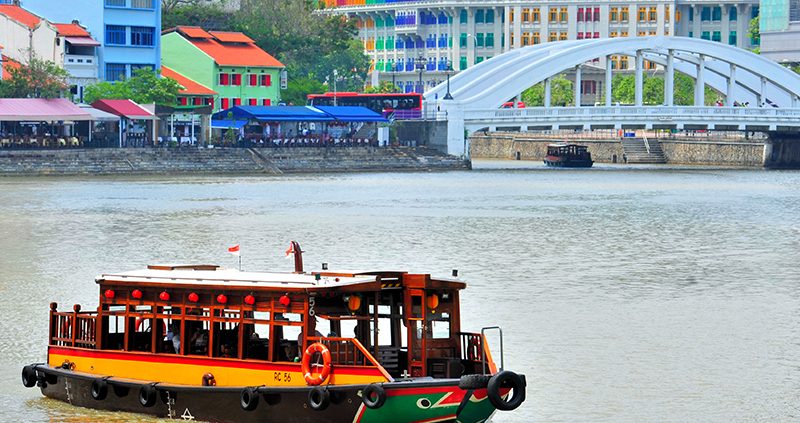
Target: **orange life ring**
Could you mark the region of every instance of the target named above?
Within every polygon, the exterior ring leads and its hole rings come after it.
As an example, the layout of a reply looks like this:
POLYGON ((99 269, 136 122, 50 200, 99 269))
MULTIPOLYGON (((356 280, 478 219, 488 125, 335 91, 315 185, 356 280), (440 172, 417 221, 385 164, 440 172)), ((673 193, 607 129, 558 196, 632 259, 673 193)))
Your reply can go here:
POLYGON ((314 386, 322 384, 329 377, 331 370, 331 355, 329 349, 321 343, 316 342, 312 344, 304 351, 301 368, 304 378, 308 385, 314 386), (311 358, 316 353, 320 353, 323 361, 322 368, 319 374, 315 376, 311 371, 311 358))

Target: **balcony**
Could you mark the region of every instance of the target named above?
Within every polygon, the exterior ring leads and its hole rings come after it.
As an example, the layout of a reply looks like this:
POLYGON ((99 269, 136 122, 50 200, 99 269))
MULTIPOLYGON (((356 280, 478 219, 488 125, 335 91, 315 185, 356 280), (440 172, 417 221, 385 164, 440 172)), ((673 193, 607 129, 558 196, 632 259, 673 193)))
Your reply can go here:
POLYGON ((85 78, 97 78, 98 72, 97 61, 97 57, 93 55, 84 55, 66 54, 64 60, 65 69, 69 72, 72 77, 85 78))

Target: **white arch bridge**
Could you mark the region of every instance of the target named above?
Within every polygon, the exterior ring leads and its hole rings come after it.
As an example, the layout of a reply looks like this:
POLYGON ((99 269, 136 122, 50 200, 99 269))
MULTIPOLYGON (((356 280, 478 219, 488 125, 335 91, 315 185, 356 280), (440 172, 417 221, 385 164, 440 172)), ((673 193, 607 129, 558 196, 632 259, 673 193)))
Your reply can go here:
POLYGON ((483 129, 518 128, 522 130, 570 128, 643 128, 740 130, 794 132, 800 131, 800 76, 781 65, 745 50, 715 42, 686 37, 625 37, 619 38, 565 41, 537 45, 513 50, 476 65, 452 77, 449 84, 443 83, 425 92, 425 110, 439 110, 438 117, 446 115, 448 130, 448 154, 462 155, 466 152, 465 133, 483 129), (631 106, 613 106, 611 97, 612 55, 635 57, 635 103, 631 106), (580 106, 581 71, 585 64, 599 58, 605 63, 604 106, 580 106), (656 106, 643 105, 643 77, 645 60, 662 65, 664 72, 664 104, 656 106), (550 79, 567 71, 575 72, 575 107, 550 107, 550 79), (520 95, 522 91, 540 82, 544 82, 545 106, 502 110, 503 104, 520 95), (674 75, 676 71, 687 75, 695 81, 694 106, 674 106, 674 75), (725 105, 720 107, 704 107, 704 85, 708 85, 725 96, 725 105), (733 107, 733 102, 750 103, 750 107, 733 107))

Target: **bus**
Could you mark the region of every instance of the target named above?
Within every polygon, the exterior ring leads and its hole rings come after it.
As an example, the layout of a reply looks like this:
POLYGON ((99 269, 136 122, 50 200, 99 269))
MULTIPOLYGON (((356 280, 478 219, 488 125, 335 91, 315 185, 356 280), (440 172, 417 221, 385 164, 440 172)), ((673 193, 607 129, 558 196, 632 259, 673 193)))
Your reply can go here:
POLYGON ((422 112, 422 95, 418 93, 372 93, 340 92, 334 93, 328 92, 324 94, 308 94, 308 105, 313 106, 333 106, 335 96, 337 106, 362 106, 379 113, 386 117, 393 115, 395 119, 417 119, 421 118, 422 112))

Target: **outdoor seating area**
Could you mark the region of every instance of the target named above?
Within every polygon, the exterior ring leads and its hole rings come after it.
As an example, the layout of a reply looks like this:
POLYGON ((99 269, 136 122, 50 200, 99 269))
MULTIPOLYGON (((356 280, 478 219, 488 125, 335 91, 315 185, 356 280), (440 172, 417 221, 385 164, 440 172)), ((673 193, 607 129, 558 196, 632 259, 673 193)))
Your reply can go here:
POLYGON ((86 142, 86 137, 80 137, 76 136, 66 137, 44 136, 40 137, 34 136, 16 136, 4 134, 0 138, 0 148, 7 149, 12 149, 61 148, 83 148, 86 142))

